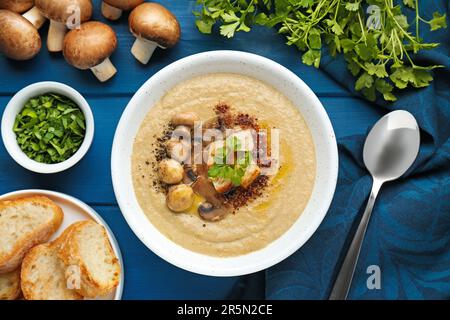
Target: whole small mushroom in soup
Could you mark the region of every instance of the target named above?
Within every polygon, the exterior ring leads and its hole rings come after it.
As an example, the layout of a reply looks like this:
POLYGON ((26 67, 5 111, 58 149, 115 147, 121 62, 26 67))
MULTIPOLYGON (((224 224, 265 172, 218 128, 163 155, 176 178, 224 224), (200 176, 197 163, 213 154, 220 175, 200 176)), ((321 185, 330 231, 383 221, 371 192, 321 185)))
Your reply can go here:
POLYGON ((34 5, 34 0, 0 0, 0 9, 4 9, 15 12, 20 14, 29 21, 38 29, 42 26, 46 19, 34 5))
POLYGON ((177 161, 173 159, 164 159, 159 163, 158 170, 159 177, 161 181, 167 184, 176 184, 182 181, 184 173, 183 166, 177 161))
POLYGON ((189 209, 193 205, 194 199, 194 193, 192 187, 185 184, 178 184, 169 188, 166 201, 168 208, 172 211, 178 213, 183 212, 189 209))
POLYGON ((79 29, 71 30, 64 39, 63 52, 65 58, 68 63, 79 69, 83 70, 90 69, 98 79, 102 82, 106 81, 116 74, 117 71, 109 58, 117 47, 117 40, 116 35, 112 28, 103 23, 95 21, 91 21, 82 24, 79 29))
POLYGON ((147 64, 156 48, 158 47, 165 49, 175 46, 179 41, 181 32, 179 23, 175 16, 167 9, 161 5, 156 3, 144 3, 134 8, 129 17, 129 27, 131 32, 136 38, 131 51, 134 57, 143 64, 147 64))
POLYGON ((200 119, 198 115, 194 112, 176 113, 171 119, 170 123, 174 128, 172 133, 172 137, 166 144, 169 157, 160 161, 158 168, 159 181, 171 185, 166 196, 166 206, 173 212, 178 213, 185 212, 193 206, 195 194, 204 200, 196 209, 200 217, 207 221, 217 221, 225 217, 229 211, 225 204, 225 200, 223 196, 224 190, 218 191, 216 187, 206 174, 208 170, 206 164, 201 163, 184 163, 185 158, 180 156, 174 149, 184 144, 189 145, 187 153, 190 155, 192 150, 192 138, 191 131, 200 119))
POLYGON ((37 30, 30 22, 20 15, 14 12, 6 10, 0 10, 0 52, 11 59, 18 60, 27 60, 33 58, 41 50, 41 39, 37 30))
POLYGON ((35 2, 36 6, 43 15, 50 20, 50 24, 47 39, 47 47, 50 52, 60 52, 63 48, 63 40, 68 28, 73 29, 79 27, 81 23, 87 21, 91 18, 93 9, 91 0, 36 0, 35 2))
POLYGON ((123 11, 126 11, 131 10, 137 6, 144 2, 144 0, 103 0, 101 9, 104 17, 110 20, 116 20, 120 18, 122 14, 123 11))

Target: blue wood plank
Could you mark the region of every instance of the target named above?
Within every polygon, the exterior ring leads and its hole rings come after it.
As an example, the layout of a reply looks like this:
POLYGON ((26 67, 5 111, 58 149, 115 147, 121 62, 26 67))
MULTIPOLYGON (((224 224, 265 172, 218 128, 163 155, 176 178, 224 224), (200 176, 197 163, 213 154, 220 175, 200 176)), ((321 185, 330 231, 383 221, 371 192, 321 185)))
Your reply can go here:
MULTIPOLYGON (((110 174, 110 155, 114 131, 123 110, 131 97, 110 97, 106 98, 86 96, 94 114, 96 128, 93 143, 89 152, 76 166, 64 172, 45 176, 27 171, 14 162, 7 153, 3 144, 0 144, 0 168, 2 172, 0 176, 0 194, 15 190, 27 188, 41 188, 60 191, 82 198, 87 202, 93 204, 115 204, 116 202, 113 192, 110 174)), ((372 106, 364 100, 353 98, 335 98, 325 97, 321 100, 329 115, 335 129, 337 137, 341 137, 353 134, 363 134, 382 114, 382 110, 372 106)), ((10 97, 0 97, 0 112, 2 112, 10 97)))
MULTIPOLYGON (((149 77, 168 64, 183 57, 204 51, 224 49, 248 51, 268 57, 282 64, 296 73, 319 94, 334 95, 332 94, 349 95, 346 91, 325 75, 321 73, 317 73, 315 69, 302 64, 299 53, 295 48, 286 46, 282 35, 278 35, 275 31, 264 28, 255 28, 251 33, 240 33, 230 41, 216 34, 211 36, 202 34, 195 28, 193 12, 195 1, 177 0, 175 1, 160 1, 175 13, 180 21, 182 28, 182 37, 178 46, 169 50, 157 50, 148 66, 140 65, 129 52, 134 39, 128 30, 127 14, 115 23, 108 22, 117 32, 119 47, 111 58, 118 70, 118 74, 111 80, 103 84, 96 80, 90 71, 83 71, 75 69, 67 64, 61 54, 52 54, 47 51, 45 44, 47 25, 40 31, 44 45, 39 55, 32 60, 23 62, 16 62, 5 58, 0 58, 0 94, 10 94, 31 83, 47 80, 66 82, 74 86, 83 93, 103 94, 110 93, 134 93, 139 86, 149 77)), ((95 20, 105 21, 100 12, 100 0, 95 0, 95 20)))
POLYGON ((238 279, 237 277, 224 278, 201 276, 178 268, 168 263, 161 259, 146 248, 127 226, 125 221, 117 207, 99 206, 93 207, 106 221, 111 228, 117 239, 122 252, 124 262, 125 276, 124 299, 223 299, 227 297, 238 279))

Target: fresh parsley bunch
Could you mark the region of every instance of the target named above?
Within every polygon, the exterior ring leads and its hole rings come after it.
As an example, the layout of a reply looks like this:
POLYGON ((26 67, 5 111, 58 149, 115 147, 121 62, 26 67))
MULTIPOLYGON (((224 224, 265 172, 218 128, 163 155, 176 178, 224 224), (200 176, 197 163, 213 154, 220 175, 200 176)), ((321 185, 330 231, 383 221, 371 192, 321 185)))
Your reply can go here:
POLYGON ((433 79, 429 71, 442 66, 436 65, 420 66, 414 62, 413 55, 422 50, 428 50, 437 47, 439 43, 425 43, 420 37, 419 29, 421 24, 427 24, 432 31, 446 27, 446 16, 436 12, 428 22, 419 15, 419 0, 403 0, 403 5, 415 11, 415 19, 411 23, 402 12, 403 7, 393 0, 197 0, 202 6, 201 12, 193 12, 197 16, 196 25, 201 33, 211 33, 213 25, 220 23, 220 34, 231 39, 237 31, 249 32, 252 25, 256 24, 277 28, 279 32, 286 36, 287 44, 297 46, 303 53, 302 60, 305 64, 319 67, 322 53, 325 47, 332 56, 343 53, 351 73, 356 77, 355 89, 362 92, 369 100, 374 101, 379 93, 386 101, 395 101, 394 88, 403 89, 410 87, 420 88, 428 86, 433 79), (372 19, 371 24, 367 24, 367 19, 372 19), (369 17, 364 13, 369 10, 369 17))

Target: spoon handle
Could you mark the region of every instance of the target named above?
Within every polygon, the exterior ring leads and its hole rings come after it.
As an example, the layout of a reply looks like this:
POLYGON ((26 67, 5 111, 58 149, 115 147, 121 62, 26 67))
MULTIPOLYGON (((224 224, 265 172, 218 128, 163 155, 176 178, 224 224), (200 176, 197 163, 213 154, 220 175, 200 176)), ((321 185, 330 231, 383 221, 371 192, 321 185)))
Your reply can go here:
POLYGON ((382 182, 374 179, 369 199, 367 205, 352 241, 336 279, 330 295, 329 300, 346 300, 351 284, 353 276, 359 256, 365 234, 371 215, 375 200, 382 185, 382 182))

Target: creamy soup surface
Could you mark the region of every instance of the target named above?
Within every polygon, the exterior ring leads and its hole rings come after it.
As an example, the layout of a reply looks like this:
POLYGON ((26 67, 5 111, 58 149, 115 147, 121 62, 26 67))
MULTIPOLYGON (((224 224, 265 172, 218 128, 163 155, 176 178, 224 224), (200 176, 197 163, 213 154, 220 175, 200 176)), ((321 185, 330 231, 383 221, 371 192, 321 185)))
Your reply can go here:
POLYGON ((132 170, 134 190, 140 206, 153 225, 167 237, 179 245, 193 251, 207 255, 224 257, 241 255, 261 249, 278 238, 289 229, 302 213, 310 197, 314 184, 316 172, 316 157, 311 133, 298 109, 282 94, 271 86, 253 78, 235 74, 223 74, 202 75, 181 83, 167 92, 159 102, 154 105, 145 117, 135 139, 132 156, 132 170), (155 157, 152 147, 174 114, 193 110, 203 119, 208 119, 214 116, 214 106, 220 103, 226 103, 235 111, 250 114, 269 127, 280 129, 280 168, 275 176, 271 177, 263 195, 218 222, 209 222, 202 219, 194 209, 184 213, 174 213, 167 208, 164 193, 153 187, 158 178, 152 169, 155 157))

